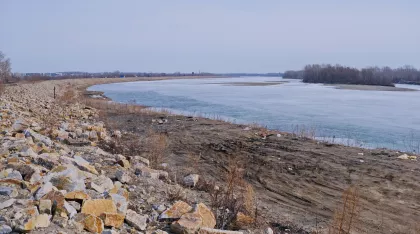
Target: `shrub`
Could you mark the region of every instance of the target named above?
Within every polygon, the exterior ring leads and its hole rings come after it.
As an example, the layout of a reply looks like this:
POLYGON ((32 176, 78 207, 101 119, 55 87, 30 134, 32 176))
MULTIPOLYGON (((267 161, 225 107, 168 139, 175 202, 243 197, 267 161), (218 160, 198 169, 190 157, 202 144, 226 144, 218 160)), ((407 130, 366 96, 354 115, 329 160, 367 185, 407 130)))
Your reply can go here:
POLYGON ((341 208, 340 206, 335 212, 332 223, 329 229, 329 234, 348 234, 352 230, 356 229, 356 225, 360 216, 360 199, 359 190, 355 186, 351 186, 343 192, 341 208))
POLYGON ((163 134, 157 133, 150 131, 147 138, 146 142, 146 146, 148 153, 148 158, 150 162, 151 167, 153 168, 157 168, 163 163, 167 153, 168 141, 167 136, 163 134))
POLYGON ((240 222, 239 226, 249 226, 255 223, 257 212, 255 201, 255 194, 252 186, 245 181, 243 177, 243 170, 240 164, 233 159, 229 162, 227 170, 225 174, 224 183, 221 189, 214 185, 213 188, 210 192, 211 201, 211 205, 217 221, 216 228, 222 229, 226 229, 234 227, 240 228, 242 227, 237 227, 236 219, 238 218, 238 214, 240 214, 241 221, 246 221, 247 223, 240 222), (242 218, 244 217, 250 217, 248 218, 242 218))
POLYGON ((186 194, 184 189, 179 185, 175 185, 175 187, 169 187, 167 191, 168 200, 172 202, 179 201, 179 200, 184 201, 186 201, 186 194))

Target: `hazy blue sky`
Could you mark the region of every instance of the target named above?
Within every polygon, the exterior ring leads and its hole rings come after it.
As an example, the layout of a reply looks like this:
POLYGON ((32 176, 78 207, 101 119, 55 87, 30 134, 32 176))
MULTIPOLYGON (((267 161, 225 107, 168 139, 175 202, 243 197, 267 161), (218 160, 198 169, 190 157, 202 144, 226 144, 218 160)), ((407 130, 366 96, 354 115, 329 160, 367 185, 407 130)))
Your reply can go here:
POLYGON ((275 0, 250 1, 246 0, 152 0, 145 1, 139 0, 74 0, 70 1, 40 0, 34 1, 0 0, 0 49, 12 59, 14 72, 80 71, 137 71, 190 72, 194 71, 229 72, 277 72, 289 69, 298 69, 309 63, 340 63, 352 66, 388 65, 393 67, 408 64, 420 67, 420 0, 354 0, 350 1, 328 0, 287 1, 275 0))

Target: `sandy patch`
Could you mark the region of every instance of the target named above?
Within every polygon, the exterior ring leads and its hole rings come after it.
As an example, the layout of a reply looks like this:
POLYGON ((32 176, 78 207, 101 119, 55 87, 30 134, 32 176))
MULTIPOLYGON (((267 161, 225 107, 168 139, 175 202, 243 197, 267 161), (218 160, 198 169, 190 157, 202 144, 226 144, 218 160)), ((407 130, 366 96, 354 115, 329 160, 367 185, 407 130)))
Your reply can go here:
POLYGON ((289 82, 281 81, 267 81, 265 82, 235 82, 217 83, 208 83, 211 84, 220 84, 226 86, 267 86, 278 85, 286 83, 288 83, 289 82))

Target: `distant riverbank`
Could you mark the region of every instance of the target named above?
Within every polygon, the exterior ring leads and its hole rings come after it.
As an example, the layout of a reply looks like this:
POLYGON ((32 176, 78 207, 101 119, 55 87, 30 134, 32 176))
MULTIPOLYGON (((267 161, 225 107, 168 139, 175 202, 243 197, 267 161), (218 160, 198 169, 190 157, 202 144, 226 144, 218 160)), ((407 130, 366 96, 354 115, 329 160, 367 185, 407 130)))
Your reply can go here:
POLYGON ((387 86, 367 85, 358 85, 338 84, 334 85, 330 84, 324 84, 327 86, 332 86, 336 88, 336 89, 351 90, 371 91, 419 91, 415 89, 397 87, 387 86))

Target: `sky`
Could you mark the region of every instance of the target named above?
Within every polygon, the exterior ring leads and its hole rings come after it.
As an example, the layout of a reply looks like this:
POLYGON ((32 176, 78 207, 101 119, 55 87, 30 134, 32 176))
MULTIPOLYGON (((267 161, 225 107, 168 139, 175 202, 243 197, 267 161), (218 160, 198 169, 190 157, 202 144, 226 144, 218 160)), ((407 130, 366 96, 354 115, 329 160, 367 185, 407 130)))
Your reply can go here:
POLYGON ((420 0, 355 0, 349 1, 327 0, 298 0, 294 1, 272 0, 155 0, 151 1, 135 0, 77 0, 67 1, 45 0, 30 1, 18 0, 0 0, 0 50, 11 59, 13 72, 49 72, 74 71, 99 72, 103 71, 146 72, 279 72, 300 69, 306 64, 321 63, 341 64, 356 67, 363 67, 376 65, 396 67, 408 64, 420 68, 420 0))

